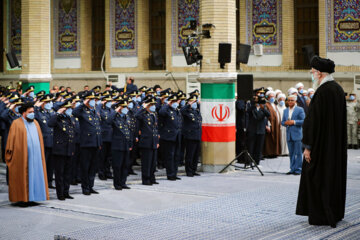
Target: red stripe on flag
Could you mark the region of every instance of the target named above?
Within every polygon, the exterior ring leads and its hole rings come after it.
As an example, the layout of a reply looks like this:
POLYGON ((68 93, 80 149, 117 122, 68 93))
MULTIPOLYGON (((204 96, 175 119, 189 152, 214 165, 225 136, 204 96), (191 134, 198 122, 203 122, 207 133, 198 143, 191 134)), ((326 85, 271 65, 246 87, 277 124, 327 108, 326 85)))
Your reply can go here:
POLYGON ((236 140, 236 130, 235 126, 225 127, 218 127, 202 126, 202 141, 209 142, 232 142, 236 140))

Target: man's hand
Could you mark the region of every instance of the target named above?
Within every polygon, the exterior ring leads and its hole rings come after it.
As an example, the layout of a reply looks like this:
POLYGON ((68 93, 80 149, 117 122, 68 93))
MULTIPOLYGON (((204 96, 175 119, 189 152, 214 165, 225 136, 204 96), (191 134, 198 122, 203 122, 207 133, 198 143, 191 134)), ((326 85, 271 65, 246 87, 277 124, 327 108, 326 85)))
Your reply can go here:
POLYGON ((11 110, 13 110, 15 108, 16 104, 11 104, 9 108, 11 110))
POLYGON ((148 106, 150 104, 148 103, 143 103, 142 105, 145 110, 148 106))
POLYGON ((287 120, 284 124, 288 126, 290 126, 295 125, 295 121, 293 120, 287 120))
POLYGON ((119 113, 120 113, 120 108, 122 107, 118 107, 114 110, 119 113))
POLYGON ((157 148, 159 148, 159 146, 161 145, 157 144, 157 148))
POLYGON ((306 161, 306 162, 310 163, 311 159, 311 156, 310 158, 311 151, 305 148, 304 152, 303 153, 304 157, 306 161))
POLYGON ((89 104, 90 100, 91 99, 87 99, 85 100, 84 101, 85 106, 86 105, 89 104))
POLYGON ((57 111, 59 114, 63 114, 66 110, 66 108, 61 108, 57 111))

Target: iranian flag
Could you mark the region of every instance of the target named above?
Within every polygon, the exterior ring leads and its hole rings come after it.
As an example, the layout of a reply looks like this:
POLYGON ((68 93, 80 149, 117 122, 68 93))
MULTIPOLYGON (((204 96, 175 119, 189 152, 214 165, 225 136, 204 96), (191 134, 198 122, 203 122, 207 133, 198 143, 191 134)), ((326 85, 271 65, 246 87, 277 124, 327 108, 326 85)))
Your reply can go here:
POLYGON ((235 89, 235 83, 201 83, 201 113, 203 118, 202 129, 202 141, 209 142, 231 142, 235 141, 236 137, 235 116, 235 95, 234 97, 235 89))

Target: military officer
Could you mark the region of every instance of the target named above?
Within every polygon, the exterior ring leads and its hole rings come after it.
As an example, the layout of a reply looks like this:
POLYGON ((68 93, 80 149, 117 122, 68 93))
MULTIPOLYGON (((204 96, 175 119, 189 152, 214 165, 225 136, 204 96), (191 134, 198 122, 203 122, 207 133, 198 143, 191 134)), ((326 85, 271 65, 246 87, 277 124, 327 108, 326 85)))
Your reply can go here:
MULTIPOLYGON (((72 163, 72 168, 71 185, 77 185, 77 183, 81 183, 81 176, 80 157, 80 130, 81 132, 80 127, 79 119, 76 117, 72 116, 72 120, 74 123, 74 132, 75 138, 74 136, 75 147, 75 151, 71 161, 72 163)), ((81 104, 80 102, 81 100, 79 95, 75 95, 73 99, 73 103, 75 108, 79 106, 81 104)))
POLYGON ((185 167, 186 173, 188 177, 198 176, 201 175, 197 173, 197 167, 201 145, 202 117, 197 105, 197 99, 195 95, 187 99, 187 105, 180 110, 184 120, 183 125, 183 129, 182 133, 184 137, 185 149, 186 153, 185 160, 185 167))
POLYGON ((162 117, 162 126, 160 126, 160 136, 163 144, 162 149, 163 149, 162 154, 165 162, 167 175, 168 180, 175 181, 180 179, 177 175, 178 167, 178 163, 176 160, 176 153, 180 150, 181 132, 182 117, 180 112, 178 109, 179 103, 179 99, 176 94, 174 94, 168 98, 169 102, 167 105, 163 105, 158 114, 162 117))
POLYGON ((115 110, 111 108, 112 104, 112 99, 110 95, 110 93, 105 93, 105 94, 101 100, 105 103, 101 106, 100 111, 101 120, 102 142, 102 147, 101 151, 100 162, 98 171, 98 175, 101 180, 105 180, 108 178, 112 179, 112 174, 110 168, 111 146, 113 131, 111 123, 108 122, 108 119, 111 114, 111 113, 115 110))
POLYGON ((55 108, 57 110, 56 114, 52 115, 48 122, 49 127, 54 128, 53 147, 53 157, 55 165, 55 177, 57 198, 60 200, 73 199, 73 197, 69 195, 69 193, 71 178, 72 165, 71 161, 75 151, 75 140, 74 142, 75 133, 74 129, 76 124, 72 120, 72 108, 75 104, 72 104, 72 99, 67 99, 59 105, 59 109, 55 108))
POLYGON ((54 167, 54 162, 52 158, 53 138, 53 128, 48 125, 50 118, 55 114, 52 108, 53 108, 52 97, 48 94, 40 98, 38 102, 36 103, 34 108, 35 110, 35 118, 38 122, 40 126, 42 132, 44 145, 45 149, 45 156, 47 172, 48 184, 48 188, 54 188, 52 184, 54 171, 55 165, 54 167))
POLYGON ((21 96, 24 98, 24 102, 34 102, 35 95, 34 92, 35 89, 33 85, 30 86, 26 89, 24 94, 21 96))
POLYGON ((143 185, 148 185, 157 184, 155 177, 157 150, 159 147, 159 138, 157 118, 155 105, 156 103, 155 98, 151 96, 144 98, 143 108, 135 115, 139 123, 139 133, 140 131, 139 147, 141 154, 141 160, 142 182, 143 185))
POLYGON ((131 135, 132 149, 130 152, 130 157, 128 169, 128 174, 135 175, 137 175, 132 168, 132 166, 136 164, 138 145, 139 137, 139 133, 137 120, 135 116, 137 111, 138 111, 134 106, 134 102, 132 98, 128 98, 128 106, 127 106, 129 111, 126 117, 128 122, 131 135))
POLYGON ((146 95, 146 91, 149 89, 145 86, 141 86, 143 87, 139 88, 140 95, 142 102, 145 97, 146 95))
POLYGON ((128 106, 127 100, 120 100, 118 103, 114 104, 115 111, 112 112, 107 121, 113 128, 111 149, 112 151, 112 164, 114 177, 113 181, 115 190, 130 189, 126 184, 127 177, 128 173, 128 167, 130 154, 130 150, 132 149, 131 133, 129 125, 126 116, 128 112, 127 104, 128 106))
POLYGON ((360 108, 359 104, 357 101, 356 97, 356 93, 352 92, 349 96, 347 100, 347 126, 348 144, 348 148, 351 149, 358 149, 357 132, 358 124, 358 116, 360 108))
MULTIPOLYGON (((158 114, 160 110, 163 105, 167 105, 168 103, 169 92, 172 90, 168 88, 160 92, 160 98, 158 99, 156 99, 156 111, 158 114)), ((164 158, 162 154, 163 152, 163 148, 162 139, 161 138, 159 144, 160 144, 159 148, 157 152, 158 157, 157 160, 157 166, 159 169, 163 169, 165 166, 164 158)), ((159 126, 162 126, 162 117, 158 115, 158 122, 159 126)))
MULTIPOLYGON (((177 163, 178 161, 179 166, 184 166, 184 165, 185 147, 183 131, 182 130, 181 132, 181 138, 180 145, 180 149, 177 153, 176 158, 177 163)), ((184 94, 180 89, 178 92, 178 96, 180 100, 179 109, 179 110, 185 106, 186 104, 186 94, 184 94)), ((184 127, 182 123, 182 129, 183 130, 184 127)))
POLYGON ((91 193, 98 194, 98 192, 93 189, 95 176, 96 172, 98 152, 101 148, 102 142, 101 133, 100 118, 100 114, 96 112, 95 94, 93 91, 89 91, 84 97, 85 98, 84 102, 74 109, 73 115, 79 119, 80 125, 80 144, 81 172, 81 179, 82 191, 84 195, 90 195, 91 193))

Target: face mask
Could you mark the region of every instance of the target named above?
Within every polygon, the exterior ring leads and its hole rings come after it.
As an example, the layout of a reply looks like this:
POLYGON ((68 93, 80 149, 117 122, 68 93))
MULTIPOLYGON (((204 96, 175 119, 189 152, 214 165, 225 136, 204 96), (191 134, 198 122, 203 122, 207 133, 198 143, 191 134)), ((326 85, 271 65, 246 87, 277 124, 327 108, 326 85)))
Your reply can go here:
POLYGON ((34 92, 30 92, 29 96, 33 98, 34 98, 34 92))
POLYGON ((140 96, 145 97, 145 93, 144 92, 140 94, 142 95, 140 96))
POLYGON ((174 109, 175 109, 180 105, 176 102, 175 102, 170 106, 174 109))
POLYGON ((303 94, 304 90, 303 92, 303 89, 300 89, 299 92, 301 94, 303 94))
POLYGON ((164 102, 166 104, 168 104, 168 99, 165 99, 164 102))
POLYGON ((353 95, 352 94, 349 98, 349 100, 353 101, 354 99, 355 101, 355 96, 353 95))
POLYGON ((193 109, 197 109, 197 103, 195 102, 191 104, 191 108, 193 109))
POLYGON ((28 113, 26 117, 31 120, 33 120, 35 116, 35 114, 33 113, 29 113, 29 115, 28 113))
POLYGON ((308 100, 308 97, 306 96, 303 97, 305 98, 303 99, 308 100))
POLYGON ((46 103, 44 107, 46 110, 51 110, 51 104, 50 103, 46 103))
POLYGON ((270 104, 271 103, 274 103, 275 101, 275 97, 274 99, 273 97, 269 99, 270 104))
POLYGON ((311 100, 313 98, 313 94, 311 94, 310 97, 311 100))
POLYGON ((137 98, 136 97, 132 97, 132 99, 135 103, 137 100, 137 98))
POLYGON ((141 102, 141 97, 140 96, 136 98, 137 102, 141 102))
POLYGON ((95 100, 90 100, 89 103, 90 106, 93 107, 95 106, 95 100))
POLYGON ((260 94, 259 97, 262 97, 260 98, 264 97, 264 94, 260 94))
POLYGON ((126 115, 127 114, 129 110, 127 108, 123 108, 121 111, 122 114, 126 115))
POLYGON ((97 101, 96 103, 97 105, 101 105, 101 101, 97 101))
POLYGON ((185 106, 185 100, 182 100, 180 103, 181 107, 185 106))
POLYGON ((15 110, 16 113, 19 113, 19 106, 16 106, 14 110, 15 110))
POLYGON ((129 110, 130 109, 133 109, 133 103, 131 101, 128 105, 129 110))
POLYGON ((317 89, 318 87, 318 79, 314 77, 314 74, 311 74, 312 77, 313 89, 317 89))
POLYGON ((66 109, 65 114, 69 116, 73 115, 72 114, 72 110, 73 109, 70 108, 66 109))
POLYGON ((281 107, 285 105, 285 101, 280 101, 279 104, 281 107))
POLYGON ((111 108, 112 104, 111 102, 108 102, 104 105, 108 108, 111 108))
POLYGON ((80 104, 80 102, 76 102, 75 105, 75 107, 78 107, 80 104))
POLYGON ((53 101, 49 102, 50 106, 50 108, 53 108, 53 102, 51 102, 53 101))
POLYGON ((160 95, 160 91, 156 91, 157 95, 160 95))
POLYGON ((151 105, 153 106, 150 106, 149 110, 152 112, 155 112, 156 110, 156 109, 155 105, 151 105))

